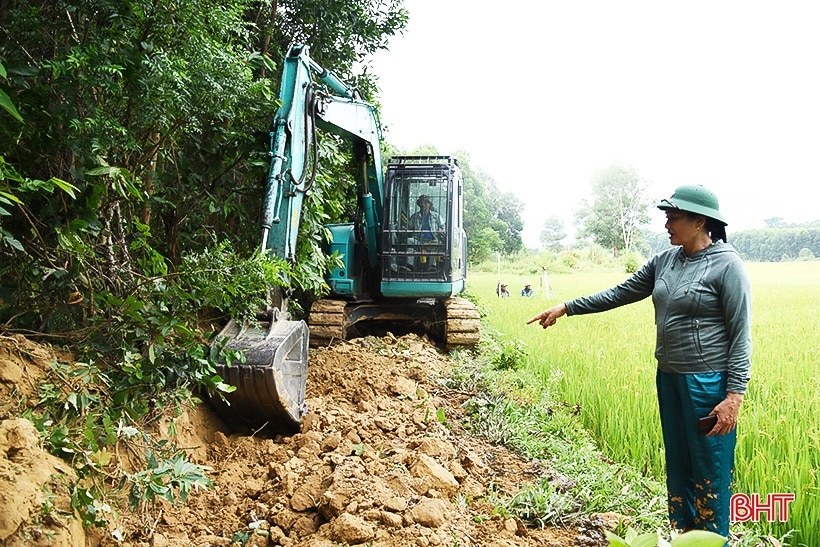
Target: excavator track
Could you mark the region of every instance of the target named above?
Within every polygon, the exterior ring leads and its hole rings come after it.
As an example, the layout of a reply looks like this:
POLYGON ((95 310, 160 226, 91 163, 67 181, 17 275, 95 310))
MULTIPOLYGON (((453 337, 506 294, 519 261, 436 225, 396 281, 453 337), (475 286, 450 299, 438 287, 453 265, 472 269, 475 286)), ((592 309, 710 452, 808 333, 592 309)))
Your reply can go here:
POLYGON ((322 299, 312 303, 309 319, 310 339, 310 347, 324 347, 335 341, 345 340, 347 335, 347 329, 345 313, 346 300, 322 299))
POLYGON ((480 341, 480 314, 476 306, 470 301, 464 298, 453 297, 446 301, 446 323, 445 342, 447 349, 466 348, 475 347, 480 341))

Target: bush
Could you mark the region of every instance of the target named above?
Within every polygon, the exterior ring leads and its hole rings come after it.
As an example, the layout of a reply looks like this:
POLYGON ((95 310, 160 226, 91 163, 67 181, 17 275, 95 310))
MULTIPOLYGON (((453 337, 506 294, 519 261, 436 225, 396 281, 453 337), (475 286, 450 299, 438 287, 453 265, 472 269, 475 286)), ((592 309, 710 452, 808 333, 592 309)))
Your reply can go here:
POLYGON ((636 272, 643 263, 644 261, 643 257, 636 253, 630 253, 624 257, 624 268, 626 273, 631 274, 636 272))
POLYGON ((571 269, 575 269, 579 266, 580 260, 580 255, 575 251, 568 251, 560 254, 560 258, 562 263, 567 267, 571 269))
POLYGON ((511 341, 501 341, 494 352, 491 357, 491 362, 495 370, 517 370, 523 367, 527 354, 524 342, 517 340, 511 341))

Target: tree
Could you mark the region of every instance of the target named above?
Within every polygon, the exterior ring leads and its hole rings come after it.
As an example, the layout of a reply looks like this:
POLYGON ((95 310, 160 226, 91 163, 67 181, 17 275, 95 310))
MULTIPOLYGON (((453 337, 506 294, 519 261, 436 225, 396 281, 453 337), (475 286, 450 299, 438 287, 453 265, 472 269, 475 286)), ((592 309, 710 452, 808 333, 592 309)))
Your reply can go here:
POLYGON ((764 219, 764 223, 767 228, 783 228, 787 226, 787 225, 783 218, 779 217, 770 217, 772 218, 764 219))
POLYGON ((566 238, 566 234, 564 230, 564 223, 558 216, 553 215, 546 218, 539 238, 542 245, 545 249, 556 251, 560 251, 561 247, 561 241, 566 238))
MULTIPOLYGON (((3 234, 21 245, 14 259, 0 263, 0 286, 29 286, 20 295, 18 323, 39 331, 58 310, 66 316, 81 316, 65 305, 67 291, 89 295, 101 290, 130 296, 142 276, 162 275, 180 263, 183 249, 193 253, 219 240, 231 239, 238 252, 250 252, 259 244, 258 216, 268 160, 268 127, 277 106, 278 63, 292 40, 310 39, 312 57, 343 77, 406 25, 407 15, 399 0, 347 2, 328 0, 289 1, 225 0, 133 2, 122 0, 69 0, 62 2, 11 0, 0 5, 0 16, 5 30, 0 37, 0 55, 9 74, 0 102, 15 104, 26 124, 0 124, 0 155, 28 180, 65 180, 77 188, 78 200, 66 200, 64 195, 44 193, 11 211, 3 234)), ((330 138, 322 142, 323 159, 314 196, 303 212, 303 224, 312 236, 302 239, 310 249, 301 264, 321 270, 316 233, 322 220, 339 216, 345 189, 346 151, 330 138)), ((367 93, 376 92, 373 83, 364 76, 361 82, 367 93)))
MULTIPOLYGON (((464 226, 468 242, 468 259, 473 262, 483 260, 495 252, 510 254, 520 251, 524 245, 520 236, 523 227, 521 216, 523 205, 512 193, 503 193, 498 190, 495 181, 487 174, 481 171, 474 171, 468 154, 459 150, 456 154, 464 179, 464 226)), ((424 147, 425 152, 429 153, 432 151, 424 147)))
POLYGON ((523 246, 521 235, 523 228, 523 223, 521 215, 524 205, 515 195, 509 192, 502 193, 495 190, 495 185, 493 182, 495 201, 494 199, 495 218, 494 227, 499 233, 504 243, 502 251, 505 254, 514 254, 521 250, 523 246))
POLYGON ((630 252, 636 244, 636 238, 640 237, 640 227, 650 222, 647 210, 650 205, 645 196, 645 186, 641 181, 637 170, 633 167, 625 167, 618 164, 613 165, 598 172, 593 179, 593 190, 594 200, 592 205, 585 201, 576 214, 576 219, 581 227, 580 236, 590 237, 601 246, 612 249, 616 256, 622 251, 630 252))
POLYGON ((500 250, 502 243, 499 235, 490 226, 493 216, 487 187, 481 175, 474 172, 470 164, 469 157, 466 153, 458 153, 457 155, 464 179, 464 201, 465 205, 464 218, 464 226, 468 243, 468 260, 475 262, 485 259, 495 251, 500 250))

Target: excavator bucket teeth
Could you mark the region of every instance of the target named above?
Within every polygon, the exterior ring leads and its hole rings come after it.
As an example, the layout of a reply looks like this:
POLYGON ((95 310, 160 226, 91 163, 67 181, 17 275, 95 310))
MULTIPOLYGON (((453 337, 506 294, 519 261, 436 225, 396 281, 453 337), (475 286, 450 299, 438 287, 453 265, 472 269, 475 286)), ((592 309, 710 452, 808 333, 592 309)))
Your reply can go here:
POLYGON ((272 321, 269 325, 255 326, 242 325, 232 319, 221 332, 212 347, 212 352, 217 352, 217 371, 225 383, 235 386, 236 390, 225 395, 224 400, 216 396, 211 396, 211 402, 228 422, 242 422, 250 427, 259 428, 265 426, 274 431, 286 433, 297 432, 307 411, 305 400, 309 333, 305 321, 280 320, 272 321), (224 353, 241 351, 244 355, 245 362, 235 359, 229 365, 225 363, 224 353))

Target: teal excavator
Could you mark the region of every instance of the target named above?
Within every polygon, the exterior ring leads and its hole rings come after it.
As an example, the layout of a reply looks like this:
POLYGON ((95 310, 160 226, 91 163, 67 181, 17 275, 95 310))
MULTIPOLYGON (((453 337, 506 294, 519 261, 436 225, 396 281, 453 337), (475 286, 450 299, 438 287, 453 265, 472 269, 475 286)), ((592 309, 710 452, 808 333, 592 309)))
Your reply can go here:
POLYGON ((307 322, 293 319, 287 310, 288 290, 272 288, 269 308, 260 312, 254 324, 231 320, 217 336, 211 348, 223 380, 237 389, 223 398, 210 397, 222 415, 232 421, 282 432, 297 432, 306 413, 305 396, 309 348, 389 329, 425 332, 447 348, 471 347, 479 343, 479 310, 468 300, 458 296, 466 287, 466 236, 463 227, 463 180, 457 160, 448 156, 400 156, 389 158, 384 169, 381 151, 381 129, 377 109, 311 58, 305 45, 292 45, 285 57, 278 108, 271 127, 270 165, 262 213, 262 251, 295 263, 300 217, 305 194, 310 191, 317 164, 317 128, 351 141, 357 174, 357 214, 352 222, 326 225, 332 237, 327 252, 338 252, 342 264, 326 274, 330 295, 311 303, 307 322), (242 359, 225 360, 225 355, 243 355, 242 359))

